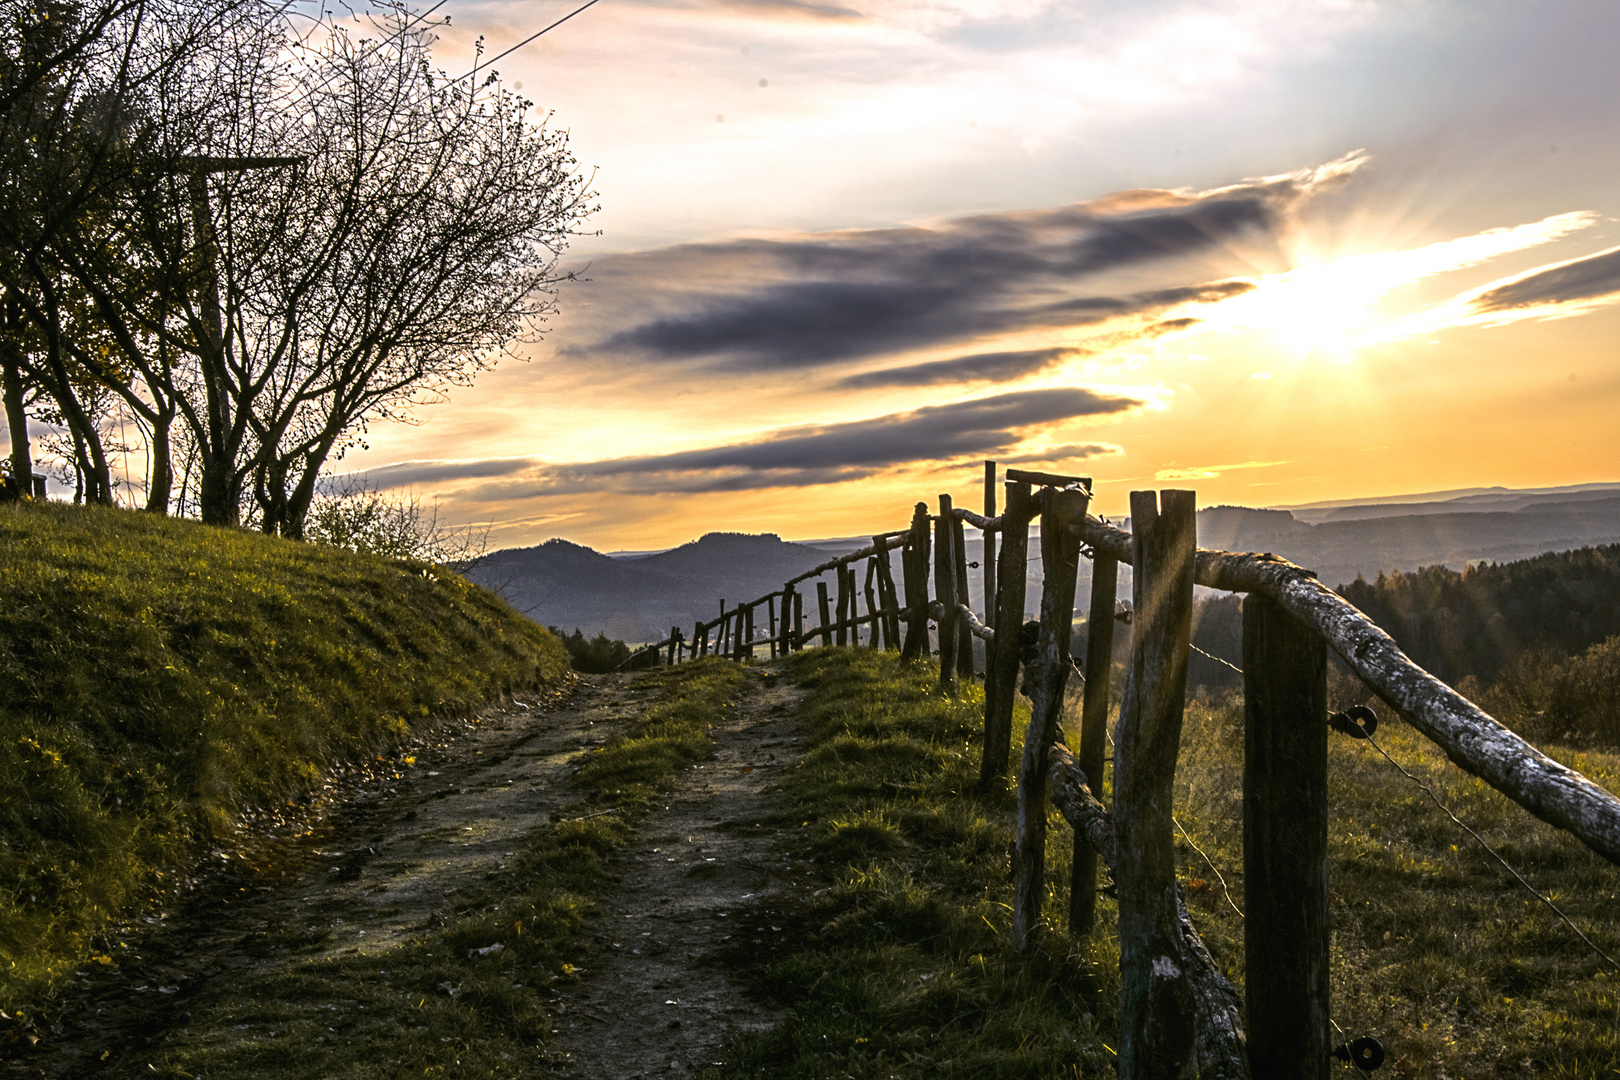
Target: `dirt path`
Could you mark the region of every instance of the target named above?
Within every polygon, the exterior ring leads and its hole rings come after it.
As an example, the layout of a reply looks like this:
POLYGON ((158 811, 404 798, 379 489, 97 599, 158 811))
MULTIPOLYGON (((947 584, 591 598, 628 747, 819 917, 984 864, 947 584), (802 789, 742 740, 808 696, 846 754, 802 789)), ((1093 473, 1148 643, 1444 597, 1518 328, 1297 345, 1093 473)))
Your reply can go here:
POLYGON ((745 915, 765 908, 773 896, 810 888, 805 866, 780 854, 781 771, 796 757, 801 731, 791 709, 804 692, 765 671, 751 672, 756 688, 727 723, 716 727, 717 756, 689 770, 687 779, 620 858, 624 888, 604 906, 593 969, 565 993, 558 1014, 565 1073, 604 1080, 683 1075, 720 1061, 724 1038, 731 1032, 767 1026, 775 1017, 756 1002, 712 958, 737 939, 760 942, 779 929, 745 915))
MULTIPOLYGON (((0 1075, 57 1078, 150 1075, 148 1062, 167 1042, 220 1037, 187 1029, 192 1019, 254 977, 318 957, 391 950, 452 913, 459 892, 473 893, 526 836, 575 799, 566 781, 578 759, 637 714, 640 696, 627 676, 583 678, 554 700, 508 703, 416 750, 416 766, 364 776, 307 831, 300 822, 272 823, 259 843, 220 856, 221 868, 200 875, 186 903, 123 929, 113 965, 88 965, 45 1017, 38 1049, 0 1065, 0 1075)), ((623 888, 601 902, 580 979, 569 982, 552 1004, 553 1036, 540 1069, 593 1078, 680 1076, 714 1061, 728 1032, 768 1024, 772 1018, 709 957, 739 936, 771 934, 769 925, 740 927, 732 916, 775 892, 807 888, 804 870, 774 853, 780 844, 780 771, 796 754, 799 726, 789 718, 799 692, 765 670, 754 670, 741 706, 715 728, 717 756, 690 769, 631 845, 613 857, 623 888)))

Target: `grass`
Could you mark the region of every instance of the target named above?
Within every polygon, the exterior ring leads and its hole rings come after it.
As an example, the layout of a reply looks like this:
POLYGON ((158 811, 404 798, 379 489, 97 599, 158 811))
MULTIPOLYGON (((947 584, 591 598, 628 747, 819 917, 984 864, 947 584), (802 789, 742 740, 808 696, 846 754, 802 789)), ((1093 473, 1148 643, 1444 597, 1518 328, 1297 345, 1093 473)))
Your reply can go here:
MULTIPOLYGON (((811 689, 803 708, 814 735, 790 785, 810 853, 841 867, 836 884, 789 918, 797 944, 766 959, 734 957, 790 1015, 774 1032, 742 1041, 725 1076, 820 1078, 1113 1076, 1118 952, 1113 901, 1101 897, 1098 931, 1090 942, 1071 941, 1065 930, 1070 830, 1049 817, 1047 930, 1035 955, 1019 958, 1007 948, 1012 802, 1006 793, 974 795, 981 701, 975 689, 953 702, 933 694, 933 672, 871 652, 825 649, 795 657, 792 672, 811 689)), ((1620 1071, 1620 974, 1599 958, 1369 745, 1334 735, 1330 744, 1330 885, 1334 1019, 1349 1036, 1376 1035, 1389 1052, 1380 1076, 1414 1080, 1472 1077, 1598 1077, 1620 1071)), ((1241 991, 1244 932, 1241 826, 1242 701, 1232 695, 1189 702, 1176 784, 1176 817, 1199 850, 1178 836, 1179 872, 1195 922, 1215 958, 1241 991)), ((1620 958, 1620 871, 1447 762, 1438 749, 1385 711, 1377 740, 1570 915, 1601 948, 1620 958)), ((1620 786, 1620 756, 1550 747, 1547 751, 1612 791, 1620 786)))
POLYGON ((616 886, 607 858, 634 837, 638 821, 682 764, 711 756, 710 726, 734 703, 747 674, 735 664, 710 659, 641 676, 634 685, 650 702, 619 735, 587 757, 573 780, 577 801, 521 843, 514 858, 478 892, 460 892, 439 923, 391 949, 371 955, 324 956, 321 933, 288 941, 295 954, 272 972, 244 979, 228 993, 203 1006, 151 1064, 155 1076, 256 1080, 321 1077, 367 1080, 397 1077, 493 1078, 535 1074, 549 1067, 550 1016, 547 1003, 556 983, 578 977, 583 931, 594 916, 595 902, 616 886))
MULTIPOLYGON (((904 665, 891 654, 828 647, 795 656, 789 674, 811 689, 801 711, 812 729, 808 749, 793 771, 789 794, 810 855, 841 868, 836 883, 798 911, 772 913, 796 935, 797 946, 751 969, 759 987, 790 1014, 774 1032, 740 1042, 724 1075, 779 1078, 1022 1077, 1113 1075, 1107 1033, 1113 1025, 1113 997, 1093 970, 1108 970, 1109 940, 1100 941, 1094 954, 1074 949, 1055 931, 1031 957, 1014 956, 1006 947, 1011 895, 1007 866, 1014 805, 1010 789, 976 795, 983 701, 979 687, 970 686, 954 701, 934 693, 935 672, 926 665, 904 665)), ((1067 878, 1067 827, 1051 833, 1050 868, 1067 878)), ((1066 910, 1066 894, 1057 888, 1050 909, 1066 910)), ((1027 709, 1020 703, 1017 738, 1027 722, 1027 709)))
POLYGON ((128 511, 25 503, 0 511, 0 763, 0 1004, 8 1008, 43 992, 84 957, 95 933, 165 888, 205 845, 229 837, 239 816, 314 788, 332 765, 373 755, 428 722, 461 713, 507 690, 557 679, 568 667, 556 638, 449 571, 128 511))

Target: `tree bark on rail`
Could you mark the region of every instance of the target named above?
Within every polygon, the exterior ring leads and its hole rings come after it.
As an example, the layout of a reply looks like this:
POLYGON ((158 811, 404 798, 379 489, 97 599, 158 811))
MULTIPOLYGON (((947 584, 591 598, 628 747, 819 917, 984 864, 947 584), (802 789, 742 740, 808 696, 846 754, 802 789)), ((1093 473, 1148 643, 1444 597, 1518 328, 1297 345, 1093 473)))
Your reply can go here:
MULTIPOLYGON (((1264 593, 1319 634, 1381 699, 1441 748, 1456 765, 1483 780, 1539 818, 1572 834, 1608 861, 1620 866, 1620 799, 1537 750, 1470 701, 1408 659, 1391 637, 1350 603, 1320 583, 1309 571, 1269 554, 1198 551, 1195 583, 1226 591, 1264 593)), ((1123 562, 1131 562, 1131 535, 1093 519, 1087 524, 1087 542, 1123 562)))
POLYGON ((1027 730, 1017 785, 1012 945, 1019 952, 1029 949, 1040 921, 1044 884, 1048 751, 1059 732, 1064 692, 1071 665, 1069 651, 1080 544, 1089 497, 1082 489, 1074 488, 1051 491, 1041 518, 1041 541, 1044 575, 1037 656, 1026 676, 1031 702, 1031 719, 1027 730))
MULTIPOLYGON (((1177 1075, 1197 1076, 1202 1080, 1246 1080, 1250 1077, 1245 1034, 1241 1021, 1241 998, 1203 945, 1178 890, 1176 897, 1176 923, 1192 1009, 1193 1057, 1189 1071, 1177 1075)), ((1083 846, 1101 856, 1111 872, 1115 869, 1117 843, 1114 824, 1106 808, 1095 798, 1067 748, 1060 744, 1053 747, 1050 773, 1052 801, 1075 829, 1077 850, 1083 846)))

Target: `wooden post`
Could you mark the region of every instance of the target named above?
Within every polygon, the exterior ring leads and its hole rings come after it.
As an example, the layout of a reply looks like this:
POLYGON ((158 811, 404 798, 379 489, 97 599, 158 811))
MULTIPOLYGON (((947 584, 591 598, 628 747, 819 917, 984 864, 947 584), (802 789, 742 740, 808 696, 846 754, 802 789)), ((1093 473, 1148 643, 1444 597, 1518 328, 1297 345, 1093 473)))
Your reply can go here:
POLYGON ((941 691, 954 695, 956 690, 957 668, 957 605, 956 561, 952 542, 956 531, 952 527, 952 503, 950 494, 940 494, 939 499, 939 515, 935 524, 935 540, 934 565, 936 597, 943 609, 938 622, 938 639, 940 670, 938 686, 941 691))
POLYGON ((985 743, 981 760, 980 787, 987 791, 996 790, 1009 764, 1013 713, 1020 661, 1020 643, 1024 612, 1029 520, 1032 514, 1029 483, 1008 483, 1006 511, 1001 532, 1001 582, 997 606, 992 615, 996 635, 987 651, 985 694, 985 743))
MULTIPOLYGON (((1098 800, 1105 798, 1103 783, 1106 750, 1106 725, 1110 691, 1111 659, 1113 645, 1118 562, 1109 556, 1099 553, 1094 555, 1089 612, 1081 727, 1077 762, 1098 800)), ((1097 851, 1077 839, 1071 869, 1069 925, 1071 936, 1078 938, 1090 935, 1095 922, 1097 863, 1097 851)))
POLYGON ((829 607, 829 600, 827 584, 824 580, 818 580, 816 584, 817 589, 820 621, 821 628, 820 633, 821 643, 824 647, 832 642, 831 632, 832 621, 829 607))
MULTIPOLYGON (((1132 492, 1134 619, 1128 680, 1116 736, 1113 798, 1121 960, 1121 990, 1119 1078, 1129 1080, 1195 1075, 1194 987, 1186 977, 1188 943, 1180 928, 1172 818, 1173 785, 1183 714, 1190 639, 1196 540, 1195 494, 1167 489, 1159 499, 1152 491, 1132 492)), ((1270 927, 1252 922, 1254 931, 1270 933, 1270 927)))
MULTIPOLYGON (((961 520, 952 515, 951 519, 953 551, 956 574, 956 588, 957 602, 964 607, 971 607, 968 583, 968 569, 965 548, 965 526, 961 520)), ((972 679, 975 675, 974 652, 974 639, 965 618, 957 617, 957 673, 961 678, 972 679)))
POLYGON ((742 655, 750 660, 754 658, 755 641, 754 628, 754 615, 755 609, 754 605, 750 604, 744 608, 743 621, 744 630, 742 655))
POLYGON ((667 651, 667 663, 672 666, 678 663, 680 643, 680 629, 672 625, 669 637, 669 643, 667 651))
POLYGON ((793 650, 793 616, 796 593, 794 586, 786 584, 782 592, 781 613, 779 628, 779 639, 777 647, 779 655, 786 656, 793 650))
POLYGON ((891 544, 889 537, 873 537, 877 552, 874 557, 877 565, 880 601, 884 612, 884 647, 890 650, 899 650, 901 646, 899 627, 899 612, 900 604, 892 575, 892 567, 889 553, 891 544))
POLYGON ((795 590, 793 595, 794 611, 791 631, 792 635, 792 643, 795 650, 802 650, 804 646, 803 629, 802 594, 795 590))
POLYGON ((1250 1063, 1254 1080, 1326 1080, 1329 1073, 1329 968, 1326 646, 1324 640, 1263 594, 1248 594, 1243 603, 1243 653, 1245 712, 1243 811, 1246 923, 1255 930, 1245 935, 1246 988, 1250 1063))
POLYGON ((1033 944, 1043 897, 1049 749, 1059 733, 1066 681, 1071 668, 1069 648, 1080 545, 1089 496, 1082 488, 1052 490, 1041 517, 1041 542, 1043 562, 1043 586, 1037 656, 1026 675, 1031 697, 1031 719, 1026 734, 1017 786, 1012 943, 1016 951, 1024 952, 1033 944))
POLYGON ((847 579, 847 568, 843 563, 835 568, 837 589, 835 641, 838 646, 847 645, 847 619, 849 615, 850 589, 847 579))
POLYGON ((778 654, 778 642, 775 601, 775 594, 771 594, 766 598, 767 610, 767 620, 769 655, 774 659, 778 654))
MULTIPOLYGON (((984 611, 987 620, 993 623, 998 609, 997 596, 996 551, 993 531, 986 530, 983 534, 981 564, 983 573, 984 611)), ((985 461, 984 516, 993 519, 996 515, 996 463, 990 460, 985 461)), ((989 650, 987 650, 987 672, 988 676, 989 650)))
POLYGON ((918 502, 915 507, 907 544, 902 557, 903 579, 906 591, 906 604, 909 610, 908 623, 902 654, 903 659, 910 660, 928 655, 928 594, 929 536, 926 503, 918 502))
POLYGON ((707 630, 700 621, 694 623, 694 630, 691 643, 690 656, 694 660, 707 655, 707 630))
POLYGON ((872 619, 868 644, 874 650, 879 648, 880 635, 882 622, 881 605, 877 599, 875 587, 876 567, 876 556, 867 560, 867 570, 863 587, 868 612, 872 619))

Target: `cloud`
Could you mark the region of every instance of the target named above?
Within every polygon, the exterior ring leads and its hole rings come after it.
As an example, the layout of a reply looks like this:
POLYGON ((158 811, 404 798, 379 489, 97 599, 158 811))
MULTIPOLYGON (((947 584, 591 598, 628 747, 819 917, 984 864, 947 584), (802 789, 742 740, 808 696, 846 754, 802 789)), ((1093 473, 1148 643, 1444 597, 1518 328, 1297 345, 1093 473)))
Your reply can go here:
POLYGON ((1620 302, 1620 248, 1612 248, 1587 256, 1541 266, 1520 274, 1498 280, 1391 323, 1368 336, 1369 340, 1392 341, 1410 337, 1430 335, 1448 329, 1472 326, 1495 327, 1527 319, 1554 319, 1584 314, 1592 309, 1620 302))
POLYGON ((1185 468, 1170 468, 1158 470, 1155 474, 1155 481, 1173 481, 1217 478, 1224 472, 1270 467, 1286 464, 1290 461, 1266 461, 1252 460, 1244 462, 1185 468))
POLYGON ((499 458, 476 460, 417 460, 394 463, 358 472, 330 477, 326 483, 340 485, 348 479, 362 480, 371 487, 382 489, 410 487, 420 484, 427 485, 463 480, 509 476, 534 467, 535 461, 529 458, 499 458))
MULTIPOLYGON (((783 429, 748 442, 672 453, 538 467, 529 475, 463 492, 462 497, 485 501, 611 490, 631 494, 697 493, 812 486, 860 480, 891 468, 922 462, 940 462, 1004 452, 1022 445, 1026 431, 1086 417, 1116 414, 1144 404, 1140 399, 1074 387, 1023 391, 836 424, 783 429)), ((1083 444, 1058 448, 1070 457, 1114 451, 1109 444, 1083 444)))
POLYGON ((793 18, 843 22, 866 19, 866 15, 856 9, 837 4, 822 4, 807 2, 803 0, 720 0, 719 7, 734 9, 751 15, 769 18, 793 18))
POLYGON ((1520 276, 1490 285, 1473 297, 1472 306, 1481 313, 1494 313, 1541 306, 1567 304, 1615 297, 1620 291, 1620 246, 1600 253, 1536 269, 1520 276))
POLYGON ((1054 347, 1044 349, 983 353, 863 373, 843 379, 836 384, 837 389, 860 389, 895 386, 923 386, 975 382, 1008 382, 1039 372, 1070 356, 1085 352, 1071 347, 1054 347))
POLYGON ((635 323, 609 333, 587 351, 629 352, 654 363, 693 363, 736 372, 793 370, 927 348, 1017 331, 1072 328, 1187 303, 1215 303, 1253 288, 1247 281, 1113 294, 1086 285, 1104 275, 1208 258, 1228 250, 1273 244, 1280 224, 1291 208, 1324 184, 1335 183, 1359 164, 1359 157, 1297 174, 1251 181, 1208 192, 1138 191, 1055 209, 979 215, 926 226, 684 245, 603 264, 599 281, 617 275, 623 288, 643 294, 638 303, 612 303, 617 310, 654 312, 635 323))

